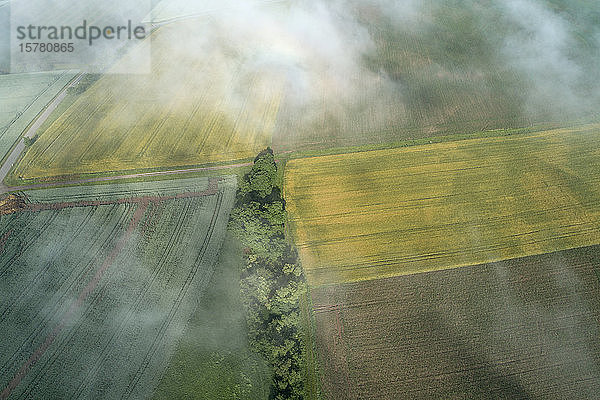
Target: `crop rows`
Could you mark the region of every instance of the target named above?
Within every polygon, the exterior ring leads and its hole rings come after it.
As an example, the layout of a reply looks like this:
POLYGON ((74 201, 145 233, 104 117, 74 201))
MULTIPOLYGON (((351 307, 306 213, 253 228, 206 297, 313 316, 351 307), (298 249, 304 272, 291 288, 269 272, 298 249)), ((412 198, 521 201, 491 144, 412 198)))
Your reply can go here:
MULTIPOLYGON (((167 362, 172 351, 212 274, 234 197, 233 182, 221 181, 213 192, 198 196, 166 196, 158 198, 143 197, 139 202, 130 200, 99 205, 77 205, 10 214, 0 217, 0 226, 4 241, 0 261, 3 295, 0 301, 0 328, 4 335, 0 343, 0 397, 23 398, 138 398, 150 395, 167 362)), ((51 203, 32 203, 30 205, 47 205, 51 203)))
POLYGON ((499 138, 486 138, 414 147, 291 160, 286 166, 285 187, 292 228, 309 282, 313 285, 378 278, 488 262, 600 243, 600 193, 597 189, 600 178, 598 126, 576 128, 499 138))
POLYGON ((53 188, 41 190, 29 190, 21 193, 27 197, 29 204, 51 204, 67 202, 116 202, 134 198, 167 197, 180 196, 184 193, 202 193, 206 191, 213 191, 220 181, 227 185, 234 184, 234 178, 230 177, 214 178, 192 178, 147 182, 123 183, 67 187, 63 188, 53 188))
MULTIPOLYGON (((372 47, 364 56, 359 69, 346 79, 354 85, 365 82, 364 86, 349 95, 347 86, 315 88, 315 99, 310 108, 299 113, 294 103, 283 100, 281 114, 274 136, 274 145, 279 149, 336 147, 371 143, 392 142, 438 135, 520 127, 528 125, 533 121, 524 111, 522 77, 480 47, 485 45, 469 36, 481 33, 465 31, 464 21, 472 11, 466 7, 450 7, 434 15, 430 15, 427 7, 420 4, 422 14, 413 17, 427 22, 416 32, 389 21, 386 15, 379 15, 377 11, 369 10, 367 5, 357 7, 357 17, 368 31, 372 47), (467 42, 475 48, 467 49, 457 47, 455 42, 467 42)), ((439 2, 428 8, 444 7, 439 2)))
POLYGON ((0 75, 0 159, 4 158, 28 125, 37 115, 70 80, 74 77, 74 73, 67 71, 62 72, 21 74, 0 75))
POLYGON ((593 246, 560 252, 450 270, 323 287, 312 290, 316 327, 316 338, 323 374, 323 386, 326 398, 351 399, 407 398, 416 399, 450 398, 594 398, 600 389, 600 374, 596 365, 600 356, 599 335, 600 302, 597 295, 600 288, 598 276, 600 246, 593 246))
MULTIPOLYGON (((553 1, 541 1, 540 6, 554 9, 568 19, 571 61, 584 71, 578 94, 585 100, 584 90, 589 94, 589 101, 578 101, 575 108, 558 98, 559 94, 550 95, 537 86, 536 80, 548 70, 536 66, 527 71, 519 66, 526 54, 517 57, 504 42, 522 28, 507 16, 505 5, 489 0, 480 8, 472 2, 432 1, 424 0, 401 11, 377 3, 353 1, 344 10, 355 17, 366 31, 368 47, 340 85, 335 84, 337 76, 327 77, 325 70, 322 86, 316 85, 311 92, 313 99, 307 108, 299 110, 293 95, 282 100, 281 111, 273 140, 276 150, 314 149, 400 141, 435 136, 524 127, 533 124, 560 123, 590 117, 598 120, 596 88, 598 73, 593 55, 597 53, 596 45, 588 39, 591 35, 576 24, 588 19, 587 29, 593 25, 587 16, 597 15, 597 5, 576 6, 563 1, 560 7, 553 1)), ((565 76, 556 74, 558 81, 565 76)))
POLYGON ((248 158, 271 143, 271 134, 278 112, 280 89, 275 81, 269 86, 261 84, 258 76, 246 76, 243 85, 232 80, 237 77, 237 66, 232 66, 233 71, 226 73, 212 59, 219 54, 173 54, 172 43, 179 40, 180 35, 193 34, 194 25, 189 22, 161 28, 143 46, 152 45, 152 72, 148 75, 129 75, 109 74, 104 76, 76 100, 43 134, 27 153, 14 174, 27 178, 132 169, 194 165, 248 158), (173 57, 179 57, 178 62, 186 68, 173 68, 173 57))

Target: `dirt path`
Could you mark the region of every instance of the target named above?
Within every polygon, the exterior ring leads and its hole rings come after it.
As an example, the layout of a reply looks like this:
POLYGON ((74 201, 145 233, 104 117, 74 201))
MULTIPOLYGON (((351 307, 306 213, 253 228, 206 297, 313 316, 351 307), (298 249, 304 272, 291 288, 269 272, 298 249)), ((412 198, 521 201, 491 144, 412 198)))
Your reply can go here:
POLYGON ((252 166, 254 163, 237 163, 239 164, 234 164, 218 166, 183 169, 163 171, 131 174, 90 178, 48 183, 44 183, 28 185, 9 187, 2 185, 0 188, 0 194, 17 191, 72 185, 80 185, 97 182, 108 182, 135 178, 159 176, 178 175, 195 172, 222 170, 243 167, 252 166))
MULTIPOLYGON (((66 85, 59 93, 46 107, 33 122, 26 131, 23 136, 25 138, 33 138, 43 123, 48 119, 51 114, 59 105, 63 101, 67 94, 68 89, 77 85, 82 78, 84 74, 81 73, 72 80, 70 84, 66 85)), ((10 170, 14 164, 19 158, 25 149, 24 139, 21 138, 4 163, 0 168, 0 182, 4 181, 10 170)), ((3 183, 0 183, 0 193, 5 193, 9 191, 3 183)))

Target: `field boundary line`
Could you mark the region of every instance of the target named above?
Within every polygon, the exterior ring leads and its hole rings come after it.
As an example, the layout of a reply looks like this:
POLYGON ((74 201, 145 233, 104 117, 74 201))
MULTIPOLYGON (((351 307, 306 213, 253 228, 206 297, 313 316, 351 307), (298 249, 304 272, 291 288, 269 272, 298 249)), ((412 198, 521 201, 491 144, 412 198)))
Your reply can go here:
POLYGON ((216 171, 253 166, 252 162, 240 163, 224 165, 191 168, 161 171, 147 172, 113 176, 106 176, 55 182, 41 183, 17 186, 10 186, 0 185, 0 194, 28 190, 49 188, 67 186, 80 186, 88 183, 109 182, 130 179, 158 176, 180 175, 182 174, 207 171, 216 171))
POLYGON ((0 193, 5 193, 6 187, 3 183, 13 166, 21 157, 25 149, 24 138, 30 138, 34 137, 38 130, 65 98, 67 94, 67 90, 75 85, 83 78, 84 74, 80 72, 62 88, 43 108, 27 126, 18 139, 15 145, 9 150, 7 154, 2 160, 0 167, 0 193))
POLYGON ((134 204, 155 203, 177 199, 181 199, 210 196, 217 194, 219 191, 219 182, 223 180, 220 178, 210 178, 207 189, 199 192, 190 191, 172 195, 156 196, 147 196, 131 197, 109 200, 88 200, 65 202, 51 202, 27 203, 24 208, 17 210, 10 211, 5 215, 22 212, 37 212, 51 210, 59 210, 67 208, 86 207, 93 207, 117 204, 134 204))

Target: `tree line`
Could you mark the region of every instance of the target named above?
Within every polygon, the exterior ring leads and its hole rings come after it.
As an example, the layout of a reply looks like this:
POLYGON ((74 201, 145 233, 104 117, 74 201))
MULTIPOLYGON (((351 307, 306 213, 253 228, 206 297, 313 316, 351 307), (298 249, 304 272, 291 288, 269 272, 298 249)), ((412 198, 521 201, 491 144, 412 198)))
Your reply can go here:
POLYGON ((268 148, 258 154, 250 171, 241 180, 237 194, 236 203, 230 219, 230 229, 243 245, 245 265, 241 275, 240 290, 246 310, 246 318, 250 344, 253 349, 264 357, 273 369, 273 380, 270 399, 304 399, 303 367, 305 351, 301 334, 300 297, 306 290, 306 283, 296 249, 285 240, 284 229, 286 219, 285 202, 282 196, 281 189, 277 184, 277 167, 272 149, 268 148))

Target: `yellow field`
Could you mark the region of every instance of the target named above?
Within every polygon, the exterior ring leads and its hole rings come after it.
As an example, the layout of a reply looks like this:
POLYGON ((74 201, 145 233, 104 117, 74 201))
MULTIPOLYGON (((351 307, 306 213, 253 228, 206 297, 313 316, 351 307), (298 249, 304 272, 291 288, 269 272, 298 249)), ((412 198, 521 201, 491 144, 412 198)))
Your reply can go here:
POLYGON ((310 284, 317 285, 362 280, 450 268, 600 243, 600 125, 571 129, 555 130, 534 134, 468 140, 413 147, 292 160, 287 163, 285 174, 286 197, 292 230, 310 284))
MULTIPOLYGON (((29 178, 131 169, 193 165, 249 158, 271 143, 271 135, 278 111, 282 88, 272 76, 264 78, 258 73, 237 71, 238 66, 218 51, 190 48, 186 50, 177 45, 187 35, 195 35, 192 22, 163 27, 152 36, 152 73, 147 75, 105 75, 77 99, 41 136, 27 153, 13 175, 29 178)), ((136 60, 134 56, 124 57, 121 64, 136 60)), ((124 70, 118 64, 115 70, 124 70)))

